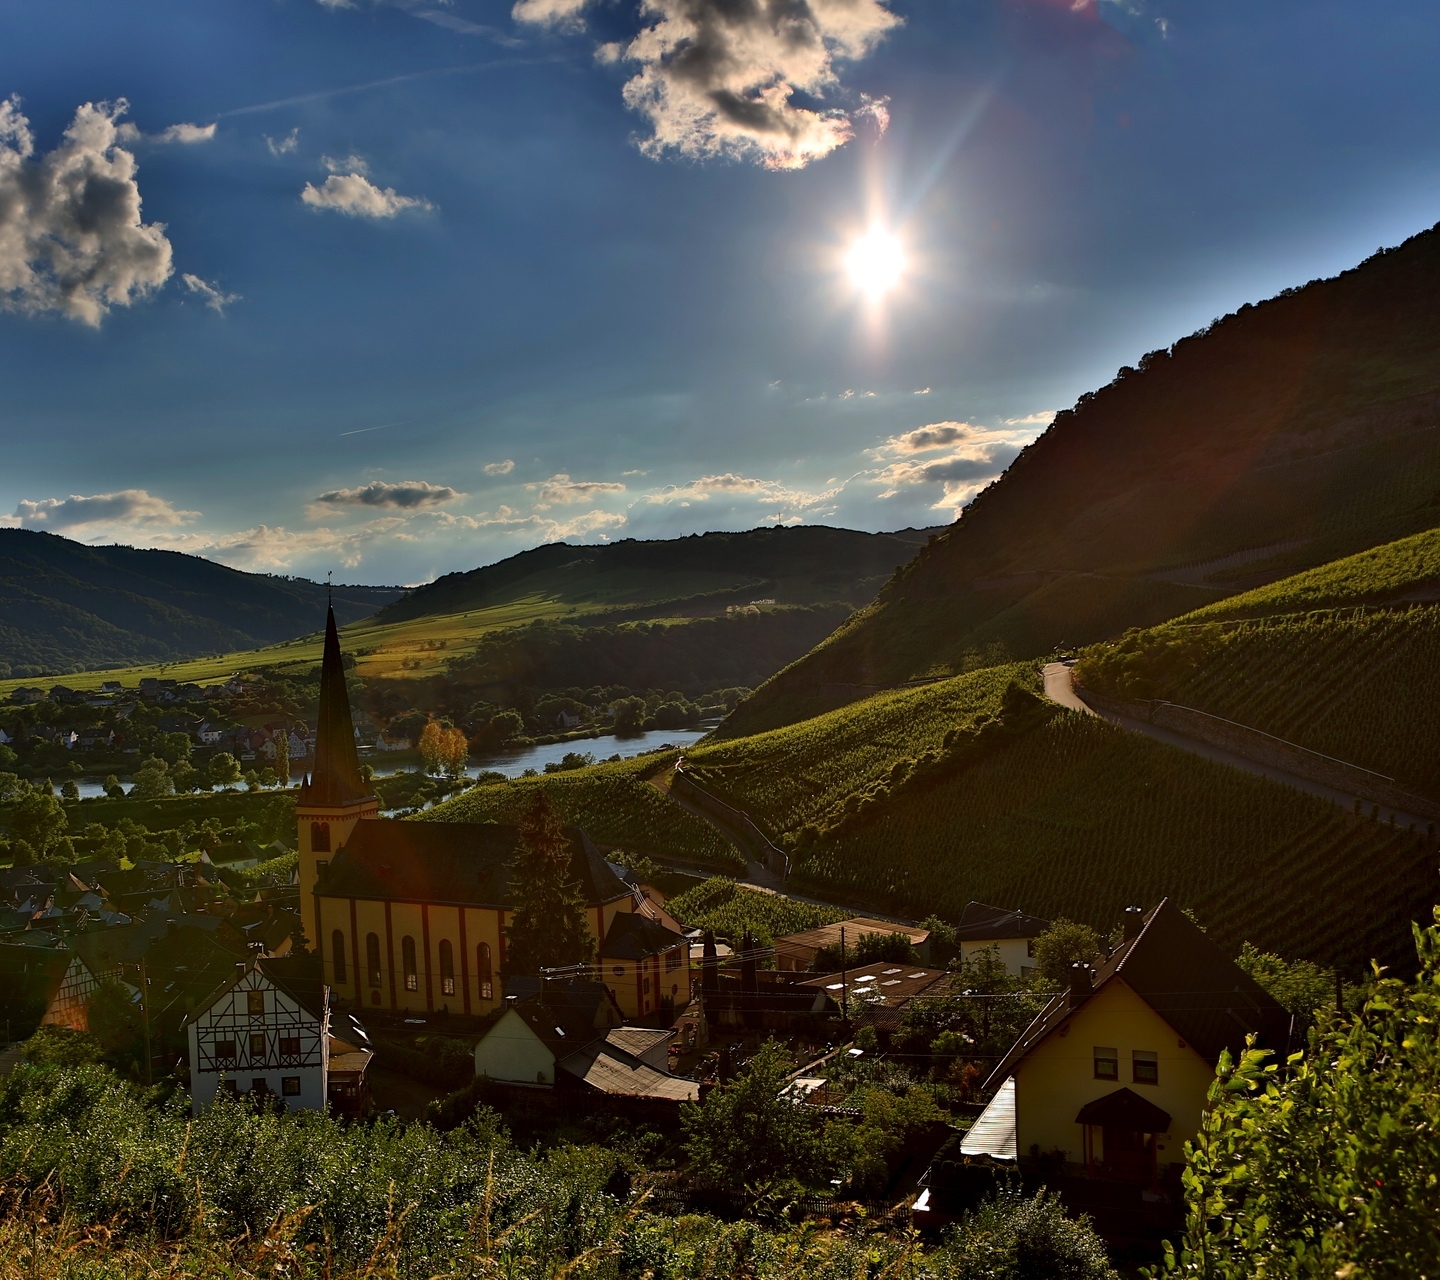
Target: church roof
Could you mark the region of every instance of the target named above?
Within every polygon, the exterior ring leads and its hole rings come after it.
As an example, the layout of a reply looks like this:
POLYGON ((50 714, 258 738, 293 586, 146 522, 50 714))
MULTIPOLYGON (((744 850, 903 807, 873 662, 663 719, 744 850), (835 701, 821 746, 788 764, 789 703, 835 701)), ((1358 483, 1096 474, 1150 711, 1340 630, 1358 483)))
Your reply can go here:
POLYGON ((373 790, 361 777, 352 719, 333 606, 328 610, 323 654, 313 772, 301 791, 300 804, 330 807, 343 807, 371 797, 373 790))
MULTIPOLYGON (((509 865, 520 842, 520 827, 507 824, 368 819, 357 823, 343 845, 320 872, 315 891, 316 895, 381 900, 442 903, 508 908, 512 902, 509 865)), ((580 828, 567 826, 564 831, 570 846, 572 874, 588 904, 610 903, 631 893, 580 828)))
POLYGON ((615 914, 599 952, 604 959, 639 960, 665 953, 684 944, 685 939, 661 923, 639 914, 631 912, 615 914))

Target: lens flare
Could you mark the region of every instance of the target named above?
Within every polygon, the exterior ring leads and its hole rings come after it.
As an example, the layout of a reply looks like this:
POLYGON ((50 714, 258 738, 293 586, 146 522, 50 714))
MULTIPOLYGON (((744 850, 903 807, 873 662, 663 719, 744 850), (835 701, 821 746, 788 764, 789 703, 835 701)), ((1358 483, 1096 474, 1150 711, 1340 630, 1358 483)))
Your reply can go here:
POLYGON ((845 260, 846 271, 853 285, 871 300, 879 300, 900 282, 908 265, 903 246, 896 235, 881 229, 871 229, 854 241, 846 253, 845 260))

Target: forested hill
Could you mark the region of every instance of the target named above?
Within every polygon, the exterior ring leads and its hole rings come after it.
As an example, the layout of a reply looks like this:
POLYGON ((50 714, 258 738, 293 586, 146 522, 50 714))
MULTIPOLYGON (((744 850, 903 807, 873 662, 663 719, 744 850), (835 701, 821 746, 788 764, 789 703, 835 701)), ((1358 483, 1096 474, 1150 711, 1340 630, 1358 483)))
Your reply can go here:
POLYGON ((867 603, 895 570, 909 560, 936 530, 908 530, 875 534, 818 525, 696 535, 670 540, 627 540, 601 545, 550 544, 471 571, 446 575, 387 606, 376 620, 388 623, 482 609, 535 597, 562 600, 579 609, 645 611, 712 613, 730 603, 747 603, 753 598, 774 598, 778 604, 867 603))
POLYGON ((1002 643, 1012 657, 1031 656, 1165 620, 1266 581, 1440 524, 1440 230, 1431 229, 1343 274, 1243 308, 1167 349, 1150 353, 1065 411, 949 529, 893 577, 870 608, 744 703, 724 732, 747 733, 817 713, 873 687, 965 668, 966 654, 1002 643))
MULTIPOLYGON (((50 533, 0 528, 0 674, 27 676, 178 659, 272 643, 311 632, 323 621, 326 586, 307 580, 245 573, 196 556, 121 546, 88 546, 50 533)), ((335 586, 334 604, 341 623, 363 618, 402 593, 398 588, 335 586)))

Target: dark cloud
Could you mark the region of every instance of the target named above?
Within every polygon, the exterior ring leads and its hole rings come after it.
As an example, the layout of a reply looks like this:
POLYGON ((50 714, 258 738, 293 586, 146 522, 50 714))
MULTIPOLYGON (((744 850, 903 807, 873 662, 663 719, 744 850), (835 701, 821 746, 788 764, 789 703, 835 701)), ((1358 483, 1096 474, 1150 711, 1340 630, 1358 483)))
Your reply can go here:
POLYGON ((314 502, 332 507, 347 506, 416 510, 449 502, 465 495, 452 487, 432 484, 417 479, 403 482, 374 481, 356 488, 331 490, 318 496, 314 502))

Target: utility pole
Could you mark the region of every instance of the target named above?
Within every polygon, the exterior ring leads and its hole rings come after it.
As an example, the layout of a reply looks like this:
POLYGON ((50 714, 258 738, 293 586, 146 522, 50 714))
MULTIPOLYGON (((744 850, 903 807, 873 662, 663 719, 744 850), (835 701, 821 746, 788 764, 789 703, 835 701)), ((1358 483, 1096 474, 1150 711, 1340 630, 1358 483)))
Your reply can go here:
POLYGON ((148 1002, 148 978, 145 959, 143 955, 139 963, 142 1001, 142 1021, 144 1040, 145 1078, 147 1087, 153 1084, 152 1071, 151 1038, 148 1002))
POLYGON ((840 930, 842 1009, 842 1019, 848 1023, 848 987, 846 947, 846 933, 845 926, 841 925, 840 930))

